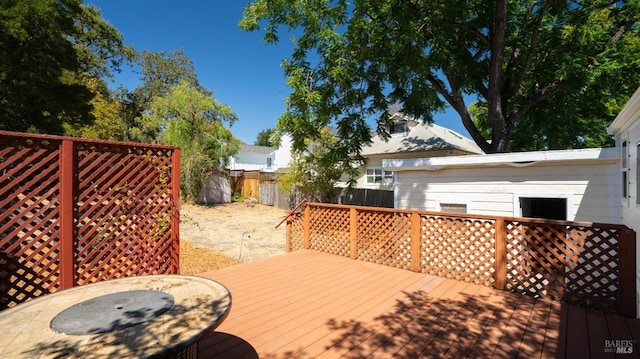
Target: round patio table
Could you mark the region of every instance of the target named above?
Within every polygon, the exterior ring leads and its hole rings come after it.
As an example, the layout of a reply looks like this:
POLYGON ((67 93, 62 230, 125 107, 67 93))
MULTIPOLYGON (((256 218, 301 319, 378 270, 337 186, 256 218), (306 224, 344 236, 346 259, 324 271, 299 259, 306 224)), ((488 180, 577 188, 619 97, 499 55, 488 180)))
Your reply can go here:
POLYGON ((75 287, 39 297, 0 312, 0 357, 5 358, 110 358, 197 357, 197 341, 207 332, 214 329, 226 318, 231 306, 231 295, 227 288, 219 282, 197 276, 177 275, 147 275, 111 280, 75 287))

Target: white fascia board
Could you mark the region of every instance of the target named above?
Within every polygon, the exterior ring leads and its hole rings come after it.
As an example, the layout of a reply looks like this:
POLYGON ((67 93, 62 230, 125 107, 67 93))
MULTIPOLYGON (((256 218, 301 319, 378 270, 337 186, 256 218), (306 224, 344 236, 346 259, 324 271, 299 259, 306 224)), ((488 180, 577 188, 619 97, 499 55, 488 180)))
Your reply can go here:
POLYGON ((607 129, 608 133, 614 136, 627 129, 637 117, 636 115, 640 110, 640 86, 634 93, 607 129))
POLYGON ((383 169, 390 171, 425 170, 438 170, 449 167, 463 167, 486 166, 508 165, 518 167, 523 167, 533 165, 540 162, 583 161, 608 160, 617 160, 619 156, 617 148, 567 150, 526 152, 492 154, 482 155, 455 156, 409 159, 383 159, 383 169))

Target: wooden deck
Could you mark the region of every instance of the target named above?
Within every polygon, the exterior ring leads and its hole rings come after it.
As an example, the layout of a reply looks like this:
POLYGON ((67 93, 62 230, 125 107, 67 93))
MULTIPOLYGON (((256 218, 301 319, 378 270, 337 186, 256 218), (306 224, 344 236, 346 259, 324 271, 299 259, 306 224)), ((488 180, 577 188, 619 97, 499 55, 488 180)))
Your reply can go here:
POLYGON ((560 303, 534 299, 489 288, 316 252, 304 250, 201 274, 225 284, 232 293, 232 309, 226 320, 198 343, 200 358, 414 358, 420 357, 475 358, 637 358, 640 335, 640 321, 560 303), (632 354, 613 354, 611 346, 625 347, 630 342, 606 342, 612 340, 631 340, 632 354))

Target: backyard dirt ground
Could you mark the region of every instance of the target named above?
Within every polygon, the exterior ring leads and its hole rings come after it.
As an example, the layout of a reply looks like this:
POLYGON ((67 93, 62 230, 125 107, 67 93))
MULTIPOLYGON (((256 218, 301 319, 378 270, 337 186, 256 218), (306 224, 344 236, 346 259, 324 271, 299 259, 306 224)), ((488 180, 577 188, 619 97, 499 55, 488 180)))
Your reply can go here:
MULTIPOLYGON (((285 253, 285 223, 275 228, 285 217, 288 211, 265 205, 257 204, 251 207, 239 202, 208 206, 183 204, 180 209, 181 221, 180 225, 181 257, 190 256, 184 260, 192 261, 207 269, 207 263, 201 263, 212 257, 210 251, 221 254, 233 260, 231 264, 241 262, 253 261, 285 253)), ((181 273, 185 272, 190 264, 185 261, 181 266, 181 273)), ((211 262, 210 266, 215 267, 219 266, 211 262)))

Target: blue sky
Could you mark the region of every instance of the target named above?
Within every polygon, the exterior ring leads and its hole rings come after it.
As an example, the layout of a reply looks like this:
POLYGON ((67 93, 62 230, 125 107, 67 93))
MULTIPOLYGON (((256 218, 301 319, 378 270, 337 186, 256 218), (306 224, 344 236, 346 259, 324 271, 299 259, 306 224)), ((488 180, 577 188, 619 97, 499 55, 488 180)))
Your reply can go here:
MULTIPOLYGON (((230 106, 238 116, 238 120, 231 128, 234 135, 243 142, 253 144, 260 130, 274 128, 277 120, 285 110, 284 100, 291 91, 286 85, 283 71, 280 65, 281 61, 290 56, 293 48, 289 39, 283 36, 277 45, 266 45, 262 39, 263 32, 246 32, 238 29, 237 24, 241 18, 244 7, 252 1, 245 0, 180 0, 85 0, 86 4, 94 5, 101 10, 102 16, 124 36, 125 44, 133 46, 136 50, 165 51, 180 49, 193 61, 197 75, 202 85, 213 90, 213 96, 219 101, 230 106)), ((468 136, 456 113, 449 111, 435 116, 436 123, 468 136)), ((138 75, 124 70, 110 85, 113 89, 121 85, 131 90, 139 85, 138 75)))

